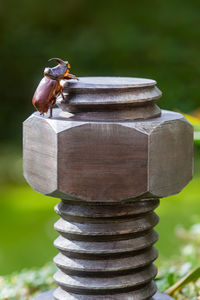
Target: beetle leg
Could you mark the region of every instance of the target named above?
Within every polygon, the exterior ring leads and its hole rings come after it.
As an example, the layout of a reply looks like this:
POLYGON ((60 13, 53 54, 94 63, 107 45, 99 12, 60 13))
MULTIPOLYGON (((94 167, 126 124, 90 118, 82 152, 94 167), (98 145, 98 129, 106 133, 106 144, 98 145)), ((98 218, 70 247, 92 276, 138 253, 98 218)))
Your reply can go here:
POLYGON ((63 88, 61 88, 60 93, 63 99, 64 102, 65 100, 63 92, 63 88))
POLYGON ((64 76, 64 79, 75 79, 79 81, 78 77, 76 77, 76 76, 72 74, 67 74, 69 75, 64 76))
POLYGON ((52 118, 52 106, 50 106, 50 111, 49 118, 52 118))
POLYGON ((54 97, 51 99, 51 103, 49 105, 50 115, 49 113, 49 118, 52 118, 53 113, 52 115, 53 107, 53 106, 56 102, 56 97, 54 97))
POLYGON ((59 94, 61 94, 63 101, 65 101, 65 98, 63 92, 64 87, 59 83, 59 85, 56 92, 57 96, 59 94))
POLYGON ((53 98, 52 98, 51 102, 51 106, 53 106, 56 102, 56 97, 55 97, 53 98))

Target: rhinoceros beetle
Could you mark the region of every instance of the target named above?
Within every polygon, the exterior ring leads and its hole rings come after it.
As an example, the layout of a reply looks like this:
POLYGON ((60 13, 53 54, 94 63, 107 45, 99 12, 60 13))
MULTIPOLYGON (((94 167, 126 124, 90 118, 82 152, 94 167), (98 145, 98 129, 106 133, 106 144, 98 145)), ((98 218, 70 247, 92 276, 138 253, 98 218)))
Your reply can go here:
POLYGON ((33 97, 32 102, 35 107, 40 113, 43 116, 45 112, 46 114, 50 108, 50 113, 49 117, 52 117, 52 108, 56 101, 57 97, 60 93, 64 101, 63 88, 63 87, 60 83, 61 80, 68 79, 78 79, 75 75, 71 74, 69 74, 70 65, 68 61, 64 61, 59 58, 52 58, 48 60, 50 61, 54 60, 59 63, 56 67, 50 68, 45 68, 44 71, 44 76, 42 80, 40 82, 35 92, 33 97))

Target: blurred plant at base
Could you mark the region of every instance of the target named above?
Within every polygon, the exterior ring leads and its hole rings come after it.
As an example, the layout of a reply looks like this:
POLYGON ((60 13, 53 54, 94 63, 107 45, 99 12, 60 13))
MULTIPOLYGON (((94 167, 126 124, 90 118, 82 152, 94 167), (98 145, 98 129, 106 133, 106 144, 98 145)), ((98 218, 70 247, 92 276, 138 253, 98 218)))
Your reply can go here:
MULTIPOLYGON (((184 241, 186 244, 181 250, 181 259, 176 257, 160 266, 156 280, 159 292, 164 292, 177 282, 179 280, 185 276, 195 267, 200 264, 200 219, 198 223, 194 224, 187 230, 181 226, 177 227, 175 232, 178 238, 184 241)), ((53 275, 56 271, 56 267, 52 262, 39 269, 25 270, 15 274, 3 277, 0 277, 0 300, 25 300, 32 299, 42 292, 55 288, 55 284, 53 280, 53 275)), ((200 277, 196 280, 191 282, 185 286, 178 292, 173 294, 174 300, 200 300, 200 277)))
POLYGON ((0 299, 5 300, 27 300, 32 299, 37 296, 37 294, 47 290, 55 288, 55 284, 53 280, 53 275, 57 269, 53 263, 49 263, 40 269, 24 270, 19 273, 15 273, 11 275, 3 277, 0 277, 0 299))
MULTIPOLYGON (((160 291, 164 292, 184 277, 188 275, 196 266, 200 266, 200 218, 199 222, 194 224, 187 230, 180 225, 176 228, 175 232, 176 236, 184 242, 184 247, 180 251, 180 255, 181 259, 176 258, 169 262, 163 264, 160 269, 157 277, 156 282, 160 291)), ((178 292, 173 294, 173 297, 177 300, 200 300, 200 275, 195 280, 186 285, 178 292)), ((200 274, 200 268, 197 272, 200 274)))

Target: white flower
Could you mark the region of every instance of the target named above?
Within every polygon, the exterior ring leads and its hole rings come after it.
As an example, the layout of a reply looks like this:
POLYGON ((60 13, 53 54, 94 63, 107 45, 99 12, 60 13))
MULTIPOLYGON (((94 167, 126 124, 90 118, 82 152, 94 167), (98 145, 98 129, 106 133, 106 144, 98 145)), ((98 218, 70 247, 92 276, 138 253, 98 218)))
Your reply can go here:
POLYGON ((181 251, 184 256, 191 256, 196 254, 195 248, 194 245, 190 244, 186 245, 182 250, 183 251, 181 251))
POLYGON ((200 223, 196 223, 198 224, 194 224, 191 228, 190 231, 191 233, 196 235, 200 235, 200 223))

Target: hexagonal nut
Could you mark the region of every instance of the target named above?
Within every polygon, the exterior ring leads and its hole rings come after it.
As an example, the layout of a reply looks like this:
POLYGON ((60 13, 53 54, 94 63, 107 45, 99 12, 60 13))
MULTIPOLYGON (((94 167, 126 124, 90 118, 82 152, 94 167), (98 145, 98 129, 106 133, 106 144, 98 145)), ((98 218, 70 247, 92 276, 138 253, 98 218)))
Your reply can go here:
MULTIPOLYGON (((29 184, 37 191, 43 194, 65 199, 101 202, 111 202, 127 200, 138 198, 164 197, 178 193, 191 180, 193 173, 193 129, 191 125, 181 114, 167 111, 162 111, 161 117, 140 121, 118 122, 101 122, 79 121, 70 118, 66 119, 57 117, 51 119, 42 117, 36 112, 24 122, 24 175, 29 184)), ((58 116, 59 108, 56 113, 58 116)))

